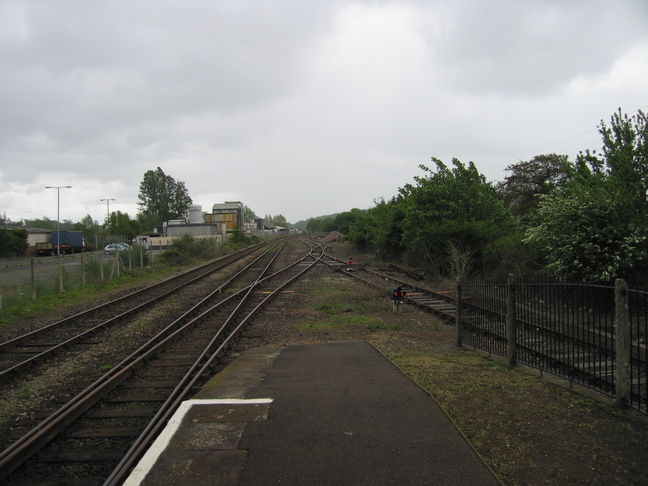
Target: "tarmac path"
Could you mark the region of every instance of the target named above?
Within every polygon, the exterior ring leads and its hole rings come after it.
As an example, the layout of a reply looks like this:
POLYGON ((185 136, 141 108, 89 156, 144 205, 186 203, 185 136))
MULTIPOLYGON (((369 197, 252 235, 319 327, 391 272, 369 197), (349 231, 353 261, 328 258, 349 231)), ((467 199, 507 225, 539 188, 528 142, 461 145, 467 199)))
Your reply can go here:
POLYGON ((248 450, 240 481, 241 485, 278 484, 287 485, 495 485, 499 484, 446 416, 427 394, 367 343, 334 343, 330 344, 294 346, 284 349, 276 359, 263 383, 248 394, 249 398, 270 398, 274 400, 267 420, 247 424, 238 447, 248 450))

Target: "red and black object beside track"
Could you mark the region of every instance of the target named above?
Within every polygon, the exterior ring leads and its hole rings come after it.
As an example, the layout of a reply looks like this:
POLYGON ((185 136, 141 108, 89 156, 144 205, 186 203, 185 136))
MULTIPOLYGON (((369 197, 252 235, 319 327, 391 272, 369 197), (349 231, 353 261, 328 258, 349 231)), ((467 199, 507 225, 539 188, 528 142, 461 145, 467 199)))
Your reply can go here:
MULTIPOLYGON (((220 286, 212 293, 221 297, 208 304, 198 303, 200 310, 192 311, 190 319, 180 319, 113 368, 0 454, 0 477, 8 484, 66 484, 120 484, 151 442, 162 429, 178 405, 217 368, 223 356, 243 327, 270 299, 319 261, 323 250, 310 247, 306 254, 277 270, 272 269, 281 250, 257 272, 241 290, 225 297, 220 286)), ((244 271, 249 275, 254 269, 250 267, 244 271)))
POLYGON ((409 272, 405 272, 400 266, 390 265, 398 275, 373 270, 361 265, 349 265, 343 260, 326 254, 323 262, 340 272, 371 287, 384 291, 386 295, 390 295, 393 288, 400 286, 404 293, 404 300, 428 312, 434 313, 438 317, 448 322, 454 322, 456 293, 454 290, 429 290, 405 278, 410 277, 409 272))

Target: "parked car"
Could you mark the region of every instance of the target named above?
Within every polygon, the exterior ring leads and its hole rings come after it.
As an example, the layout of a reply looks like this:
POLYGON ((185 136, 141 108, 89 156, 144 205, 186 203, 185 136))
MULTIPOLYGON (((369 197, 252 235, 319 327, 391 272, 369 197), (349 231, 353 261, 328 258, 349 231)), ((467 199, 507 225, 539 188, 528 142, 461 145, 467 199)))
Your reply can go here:
POLYGON ((118 253, 116 252, 122 251, 126 249, 121 243, 113 243, 104 247, 104 252, 106 255, 113 254, 118 253))

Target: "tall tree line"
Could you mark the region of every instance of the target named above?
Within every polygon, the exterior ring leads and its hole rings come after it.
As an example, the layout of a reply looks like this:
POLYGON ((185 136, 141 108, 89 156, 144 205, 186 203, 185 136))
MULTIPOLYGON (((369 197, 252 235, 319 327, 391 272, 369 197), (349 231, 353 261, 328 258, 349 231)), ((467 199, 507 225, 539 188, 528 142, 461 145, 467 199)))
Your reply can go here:
POLYGON ((509 165, 505 179, 496 184, 489 183, 472 162, 467 164, 455 159, 448 165, 433 157, 431 167, 421 166, 422 174, 398 190, 398 194, 388 201, 380 200, 368 210, 354 209, 337 215, 308 220, 303 224, 307 229, 340 230, 359 248, 373 250, 382 258, 400 258, 416 266, 424 266, 439 274, 451 274, 456 267, 457 255, 471 262, 473 271, 489 275, 503 275, 512 271, 518 273, 548 272, 562 281, 609 282, 618 277, 648 283, 645 271, 648 265, 648 128, 646 113, 639 111, 631 117, 619 110, 606 122, 602 120, 598 128, 603 143, 601 152, 581 151, 573 162, 566 155, 544 154, 509 165))

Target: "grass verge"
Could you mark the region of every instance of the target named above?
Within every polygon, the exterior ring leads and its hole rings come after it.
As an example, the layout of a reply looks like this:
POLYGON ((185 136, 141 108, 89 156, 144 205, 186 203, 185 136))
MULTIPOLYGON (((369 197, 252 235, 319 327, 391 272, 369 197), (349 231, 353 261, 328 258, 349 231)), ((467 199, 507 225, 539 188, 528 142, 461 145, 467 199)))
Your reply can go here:
POLYGON ((648 422, 633 412, 621 412, 598 400, 569 390, 555 383, 517 369, 511 369, 478 353, 428 343, 405 341, 393 337, 374 344, 417 383, 435 397, 497 474, 507 484, 534 485, 554 484, 559 485, 585 484, 592 485, 625 484, 629 485, 648 484, 648 453, 645 446, 648 440, 648 422))

